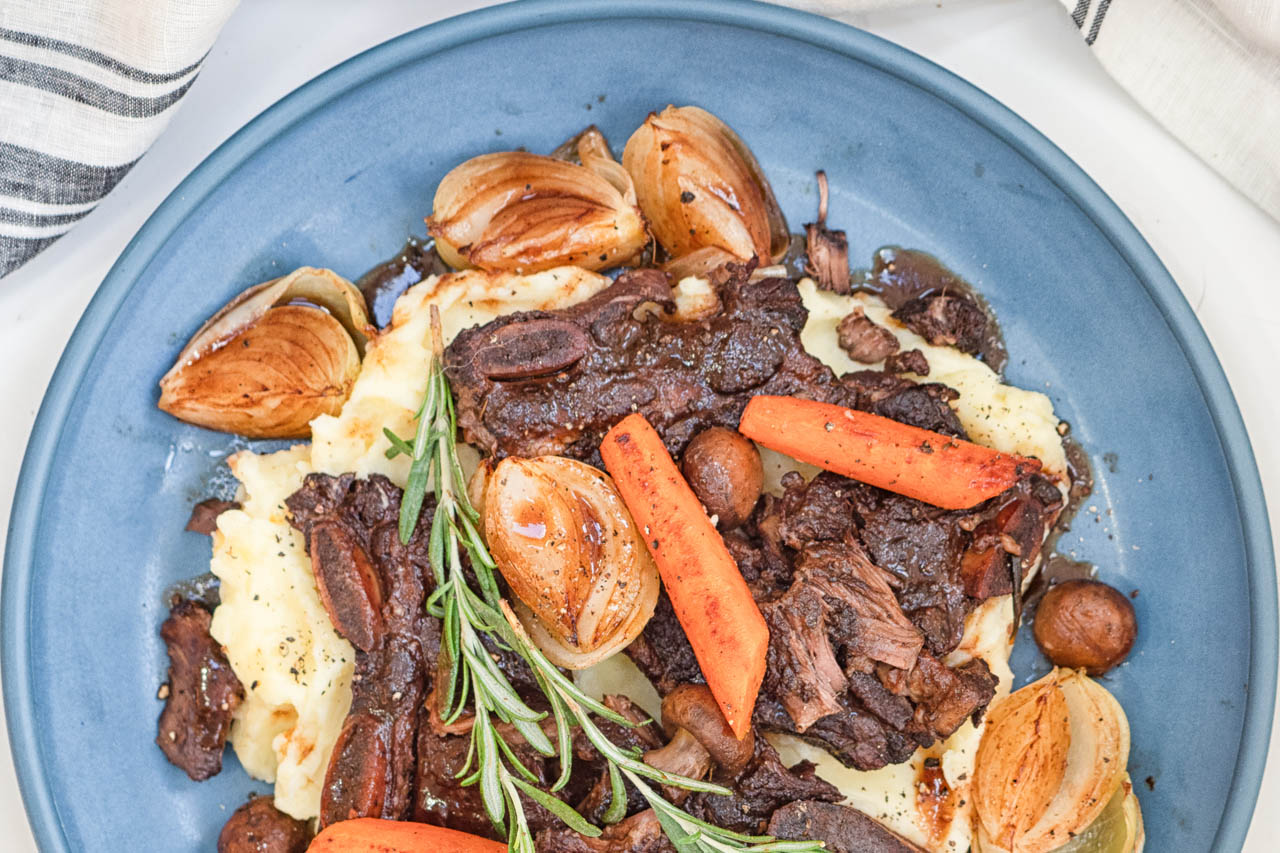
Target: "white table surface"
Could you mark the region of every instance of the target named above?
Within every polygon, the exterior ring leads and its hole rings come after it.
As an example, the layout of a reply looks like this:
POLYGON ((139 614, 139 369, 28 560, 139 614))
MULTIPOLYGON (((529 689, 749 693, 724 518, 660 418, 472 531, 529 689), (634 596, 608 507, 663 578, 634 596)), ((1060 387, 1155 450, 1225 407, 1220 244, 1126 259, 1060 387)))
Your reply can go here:
MULTIPOLYGON (((1280 507, 1280 444, 1261 440, 1280 427, 1280 397, 1276 393, 1275 366, 1280 364, 1280 224, 1262 213, 1159 127, 1097 65, 1057 0, 949 0, 905 10, 849 15, 849 22, 910 48, 971 81, 1015 110, 1075 159, 1121 207, 1155 249, 1196 310, 1227 372, 1252 437, 1271 507, 1280 507)), ((0 284, 0 390, 8 416, 0 420, 0 518, 7 518, 24 447, 46 386, 79 315, 125 244, 172 188, 213 149, 258 112, 311 77, 358 52, 412 28, 486 4, 472 0, 384 0, 354 4, 347 0, 245 0, 222 34, 167 132, 106 200, 63 239, 0 284)), ((35 849, 22 807, 6 738, 0 750, 0 849, 22 853, 35 849)), ((1280 846, 1280 749, 1274 739, 1258 809, 1245 849, 1249 853, 1270 853, 1280 846)))

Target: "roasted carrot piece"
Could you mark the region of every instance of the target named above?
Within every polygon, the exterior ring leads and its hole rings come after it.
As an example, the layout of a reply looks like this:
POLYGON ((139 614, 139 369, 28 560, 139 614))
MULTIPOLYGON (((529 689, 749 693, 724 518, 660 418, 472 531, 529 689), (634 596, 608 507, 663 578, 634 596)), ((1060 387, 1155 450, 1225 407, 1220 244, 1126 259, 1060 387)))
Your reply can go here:
POLYGON ((421 823, 370 818, 359 818, 331 824, 318 834, 308 848, 308 853, 507 853, 506 844, 458 831, 421 823))
POLYGON ((753 709, 765 670, 769 631, 747 585, 720 536, 664 446, 662 440, 642 414, 635 413, 622 420, 608 432, 601 446, 602 458, 652 554, 676 615, 690 642, 706 681, 732 731, 740 740, 749 732, 753 709))
POLYGON ((1040 470, 1039 460, 1006 453, 872 414, 812 400, 774 396, 756 396, 747 404, 738 431, 766 447, 833 472, 946 509, 968 509, 1005 491, 1022 477, 1040 470))

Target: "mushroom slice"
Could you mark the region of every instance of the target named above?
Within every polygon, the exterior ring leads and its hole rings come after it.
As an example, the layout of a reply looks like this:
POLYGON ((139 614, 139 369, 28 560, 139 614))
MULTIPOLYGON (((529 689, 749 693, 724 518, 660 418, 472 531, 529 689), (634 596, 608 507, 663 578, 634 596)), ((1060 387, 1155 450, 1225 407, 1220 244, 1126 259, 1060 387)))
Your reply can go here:
POLYGON ((567 264, 595 270, 627 263, 639 254, 648 240, 630 176, 613 158, 602 135, 591 127, 576 139, 579 164, 555 157, 516 151, 486 154, 470 159, 450 171, 438 185, 427 224, 441 257, 454 268, 478 267, 490 271, 536 272, 567 264))
POLYGON ((482 512, 485 535, 492 554, 516 598, 515 611, 533 639, 555 664, 575 669, 588 667, 623 648, 641 631, 653 613, 659 589, 658 574, 638 530, 608 475, 586 464, 562 457, 546 456, 530 459, 506 458, 491 468, 482 467, 476 476, 485 478, 482 487, 473 482, 470 492, 482 491, 482 512))
MULTIPOLYGON (((669 106, 659 114, 651 114, 629 140, 623 153, 623 165, 634 181, 638 200, 656 239, 675 259, 712 246, 744 261, 755 256, 762 263, 781 260, 791 242, 786 222, 768 181, 752 152, 728 125, 702 108, 669 106)), ((703 265, 718 257, 704 253, 703 265)))
POLYGON ((246 289, 207 321, 184 347, 172 368, 161 378, 159 408, 185 421, 209 428, 259 438, 304 438, 309 436, 309 421, 321 414, 336 414, 351 391, 370 329, 362 295, 351 283, 327 270, 304 267, 286 276, 246 289))

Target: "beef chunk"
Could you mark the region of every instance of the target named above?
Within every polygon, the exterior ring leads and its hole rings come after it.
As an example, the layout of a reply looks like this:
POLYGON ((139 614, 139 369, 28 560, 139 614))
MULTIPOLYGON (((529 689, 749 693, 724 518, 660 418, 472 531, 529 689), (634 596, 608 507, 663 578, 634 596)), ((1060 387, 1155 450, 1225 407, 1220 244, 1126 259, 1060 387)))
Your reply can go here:
POLYGON ((767 828, 767 833, 783 840, 815 840, 825 842, 827 850, 837 853, 924 853, 921 849, 892 832, 872 818, 852 807, 823 802, 798 801, 786 804, 772 815, 767 828))
POLYGON ((965 352, 976 355, 981 351, 988 334, 988 319, 986 314, 973 298, 965 293, 956 291, 941 291, 918 296, 908 301, 896 310, 892 316, 933 344, 954 346, 965 352))
POLYGON ((641 633, 624 651, 655 685, 663 696, 681 683, 704 683, 705 681, 692 648, 675 614, 666 592, 661 590, 654 614, 641 633))
MULTIPOLYGON (((456 774, 464 767, 470 747, 470 735, 440 735, 424 724, 419 727, 417 744, 416 795, 410 819, 487 837, 496 837, 496 832, 484 809, 479 785, 462 786, 456 774)), ((507 741, 523 764, 535 774, 544 789, 550 787, 558 772, 558 764, 538 754, 516 733, 507 730, 507 741)), ((526 801, 526 815, 534 831, 557 824, 558 820, 535 803, 526 801)))
POLYGON ((654 812, 650 809, 635 814, 612 826, 606 827, 598 838, 588 838, 562 825, 546 829, 539 833, 535 840, 536 849, 541 853, 675 853, 675 847, 668 841, 654 812))
MULTIPOLYGON (((287 501, 292 525, 306 536, 318 587, 335 626, 357 646, 351 706, 331 756, 321 800, 321 824, 359 817, 406 819, 412 810, 419 715, 439 648, 439 624, 422 609, 434 582, 427 553, 427 528, 421 524, 408 545, 401 544, 397 530, 401 490, 380 474, 367 479, 311 474, 287 501)), ((430 519, 433 509, 429 499, 422 516, 430 519)))
POLYGON ((983 660, 975 659, 956 667, 950 667, 926 653, 920 656, 915 667, 910 672, 881 666, 877 670, 881 681, 892 692, 910 697, 917 707, 912 728, 927 735, 935 732, 941 737, 949 736, 967 719, 979 721, 994 693, 997 681, 983 660))
POLYGON ((842 697, 841 711, 820 718, 802 733, 796 732, 795 723, 780 702, 771 693, 763 692, 758 699, 753 720, 761 729, 794 734, 807 742, 827 751, 845 765, 859 769, 873 769, 906 761, 922 743, 908 732, 894 728, 858 702, 851 693, 842 697))
POLYGON ((211 613, 193 601, 177 600, 160 630, 170 658, 166 703, 159 719, 157 743, 168 759, 195 781, 202 781, 218 774, 222 765, 222 753, 229 733, 233 713, 245 697, 243 687, 233 672, 222 648, 210 635, 211 613))
POLYGON ((741 771, 732 775, 721 772, 713 776, 713 780, 732 789, 733 795, 696 794, 686 802, 686 809, 694 816, 728 829, 749 834, 761 834, 770 816, 777 809, 786 803, 798 800, 813 800, 836 803, 844 797, 833 785, 816 776, 812 763, 801 762, 789 768, 783 764, 776 750, 762 737, 756 737, 754 755, 741 771))
POLYGON ((661 271, 630 271, 597 295, 566 310, 516 313, 460 333, 446 351, 446 368, 457 399, 458 420, 465 438, 495 456, 561 454, 599 464, 598 444, 612 424, 636 410, 646 415, 674 454, 680 452, 694 435, 709 426, 736 427, 747 401, 756 394, 799 396, 868 411, 922 428, 964 438, 964 432, 950 405, 957 392, 939 383, 923 384, 880 371, 859 371, 840 377, 804 350, 799 337, 808 316, 794 283, 780 278, 749 280, 750 267, 732 265, 731 276, 719 287, 720 309, 702 320, 678 322, 661 313, 671 302, 671 290, 661 271), (637 310, 646 303, 659 305, 659 310, 637 310))
POLYGON ((720 290, 721 311, 700 321, 676 322, 658 311, 636 311, 645 302, 669 309, 672 293, 663 272, 639 269, 622 275, 612 286, 582 303, 560 311, 517 313, 460 333, 446 351, 446 368, 458 401, 458 420, 466 439, 496 456, 562 454, 598 463, 598 445, 605 432, 623 416, 639 410, 652 422, 672 451, 680 451, 694 434, 711 425, 736 427, 743 408, 754 393, 845 399, 831 371, 803 350, 798 337, 808 316, 794 284, 785 279, 748 280, 749 267, 737 267, 720 290))
POLYGON ((969 535, 963 528, 965 513, 943 510, 913 499, 862 484, 845 481, 844 490, 858 528, 858 536, 874 563, 894 575, 899 581, 898 600, 907 617, 923 631, 928 648, 936 654, 946 654, 958 644, 963 634, 965 618, 972 607, 957 576, 959 564, 969 535))
POLYGON ((214 498, 210 498, 194 504, 189 519, 184 530, 210 535, 216 530, 216 520, 221 513, 231 509, 240 509, 240 503, 233 501, 225 501, 214 498))
POLYGON ((918 349, 913 349, 907 351, 894 354, 885 359, 884 370, 890 373, 912 373, 922 376, 928 376, 930 369, 926 356, 918 349))
POLYGON ((305 853, 312 837, 309 823, 297 820, 276 809, 272 797, 257 795, 234 811, 221 831, 217 843, 217 853, 305 853))
POLYGON ((940 383, 917 383, 907 378, 880 371, 865 370, 846 374, 839 379, 845 396, 844 405, 892 419, 913 426, 960 438, 967 438, 963 428, 949 403, 958 398, 958 391, 940 383))
POLYGON ((910 670, 923 644, 920 632, 903 615, 882 570, 871 564, 855 541, 811 541, 798 556, 794 582, 784 594, 760 606, 770 630, 768 661, 763 689, 779 700, 794 723, 795 731, 802 733, 821 717, 842 712, 841 696, 849 689, 840 659, 852 655, 910 670))
POLYGON ((864 308, 856 305, 852 312, 844 317, 837 326, 838 343, 852 360, 866 364, 874 364, 891 356, 899 350, 899 342, 891 331, 877 324, 865 315, 864 308))

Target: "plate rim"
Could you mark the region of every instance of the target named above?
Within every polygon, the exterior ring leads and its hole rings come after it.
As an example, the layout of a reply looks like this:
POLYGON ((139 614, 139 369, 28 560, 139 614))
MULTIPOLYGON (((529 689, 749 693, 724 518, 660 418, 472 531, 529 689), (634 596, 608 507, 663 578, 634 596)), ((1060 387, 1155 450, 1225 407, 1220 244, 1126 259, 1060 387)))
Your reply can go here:
POLYGON ((1251 647, 1244 721, 1226 804, 1214 840, 1214 850, 1241 850, 1254 812, 1266 760, 1277 687, 1277 584, 1270 528, 1260 475, 1240 411, 1212 346, 1182 293, 1153 250, 1119 208, 1075 162, 1024 119, 980 89, 924 57, 863 30, 808 12, 746 0, 704 0, 696 5, 674 0, 526 0, 477 10, 420 27, 369 48, 304 83, 269 106, 224 141, 170 192, 128 243, 93 296, 64 349, 35 420, 15 490, 0 585, 0 664, 9 741, 27 818, 40 850, 70 850, 37 745, 37 714, 31 703, 29 624, 34 549, 48 478, 66 417, 109 326, 135 283, 178 227, 227 176, 293 124, 345 92, 410 61, 495 36, 566 23, 634 18, 712 23, 784 36, 859 61, 936 96, 989 131, 1039 169, 1087 216, 1133 270, 1187 358, 1218 435, 1239 511, 1250 599, 1251 647))

